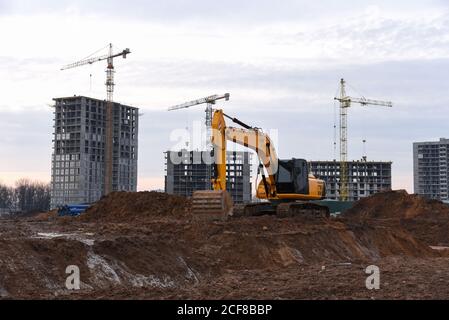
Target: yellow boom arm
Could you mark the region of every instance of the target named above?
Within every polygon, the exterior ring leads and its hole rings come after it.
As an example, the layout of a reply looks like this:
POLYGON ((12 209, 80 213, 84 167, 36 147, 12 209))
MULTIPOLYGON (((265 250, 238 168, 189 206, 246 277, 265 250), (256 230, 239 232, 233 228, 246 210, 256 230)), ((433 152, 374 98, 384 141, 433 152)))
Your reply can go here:
POLYGON ((243 128, 226 127, 225 116, 222 110, 215 110, 212 122, 212 142, 214 146, 214 151, 217 175, 212 181, 214 190, 226 190, 226 141, 228 140, 251 149, 255 151, 267 172, 268 178, 266 182, 267 189, 270 196, 274 197, 276 193, 275 180, 275 175, 278 169, 278 158, 273 144, 269 136, 260 130, 255 128, 241 129, 243 128))

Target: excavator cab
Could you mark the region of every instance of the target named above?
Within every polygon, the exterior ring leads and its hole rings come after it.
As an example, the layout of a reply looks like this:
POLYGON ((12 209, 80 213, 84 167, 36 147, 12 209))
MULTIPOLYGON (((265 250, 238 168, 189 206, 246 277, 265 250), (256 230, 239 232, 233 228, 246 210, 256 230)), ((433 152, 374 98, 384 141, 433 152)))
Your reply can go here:
POLYGON ((273 185, 270 185, 270 180, 265 177, 263 173, 263 168, 259 168, 258 172, 262 173, 262 179, 257 189, 257 197, 261 199, 294 201, 299 200, 321 200, 325 198, 326 193, 324 181, 318 179, 309 173, 308 162, 303 159, 292 158, 292 159, 283 160, 279 159, 276 173, 274 174, 273 185), (269 192, 275 188, 276 192, 271 194, 267 197, 267 191, 269 192))
POLYGON ((295 158, 288 160, 278 160, 278 170, 275 176, 276 185, 276 189, 278 193, 292 194, 308 194, 309 192, 308 165, 306 160, 302 159, 296 159, 295 158))

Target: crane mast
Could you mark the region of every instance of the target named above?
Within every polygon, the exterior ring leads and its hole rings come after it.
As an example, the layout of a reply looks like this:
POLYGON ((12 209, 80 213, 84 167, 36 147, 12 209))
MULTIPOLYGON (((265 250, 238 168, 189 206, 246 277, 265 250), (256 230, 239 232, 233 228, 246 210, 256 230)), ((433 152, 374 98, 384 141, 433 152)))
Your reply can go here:
POLYGON ((339 195, 341 200, 345 202, 348 198, 349 189, 348 182, 347 153, 347 111, 350 106, 350 102, 344 99, 346 96, 345 80, 341 78, 340 97, 340 159, 340 191, 339 195))
POLYGON ((61 68, 61 70, 66 70, 106 60, 107 61, 106 76, 106 106, 105 121, 106 119, 105 134, 106 138, 105 145, 105 163, 104 186, 104 194, 106 195, 113 191, 113 149, 114 145, 113 136, 113 107, 114 85, 115 87, 114 78, 115 71, 113 62, 114 58, 121 56, 125 59, 131 52, 129 48, 127 48, 121 52, 116 54, 113 53, 113 44, 108 45, 109 50, 108 54, 100 56, 87 58, 67 65, 61 68))
POLYGON ((339 97, 335 97, 334 99, 340 101, 340 179, 339 198, 343 201, 347 201, 349 197, 349 172, 347 159, 348 153, 348 139, 347 135, 348 127, 347 118, 348 114, 348 110, 354 102, 363 106, 370 105, 392 107, 392 102, 379 100, 367 99, 363 97, 359 98, 354 98, 346 95, 346 81, 341 78, 340 83, 339 97))
POLYGON ((113 102, 113 98, 114 86, 115 86, 114 81, 114 74, 115 72, 113 62, 113 53, 112 44, 110 44, 109 49, 109 55, 107 59, 107 68, 106 72, 107 76, 106 82, 107 92, 107 101, 109 102, 113 102))

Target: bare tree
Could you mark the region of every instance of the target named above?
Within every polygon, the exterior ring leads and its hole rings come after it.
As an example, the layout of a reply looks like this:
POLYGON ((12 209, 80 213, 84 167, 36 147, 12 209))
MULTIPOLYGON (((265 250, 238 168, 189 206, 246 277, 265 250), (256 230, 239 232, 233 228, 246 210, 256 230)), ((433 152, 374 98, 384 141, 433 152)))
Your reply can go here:
POLYGON ((0 209, 5 209, 9 211, 13 210, 14 204, 14 189, 5 185, 1 184, 0 185, 0 209))
POLYGON ((15 194, 15 198, 17 205, 18 210, 25 213, 48 211, 50 207, 50 185, 38 182, 34 182, 27 179, 22 179, 16 182, 15 194))

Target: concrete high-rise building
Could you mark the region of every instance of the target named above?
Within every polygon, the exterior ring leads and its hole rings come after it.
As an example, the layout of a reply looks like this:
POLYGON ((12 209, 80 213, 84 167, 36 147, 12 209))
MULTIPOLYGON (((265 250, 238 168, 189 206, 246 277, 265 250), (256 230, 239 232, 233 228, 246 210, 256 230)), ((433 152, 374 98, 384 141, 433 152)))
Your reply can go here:
MULTIPOLYGON (((63 98, 55 98, 54 119, 54 127, 51 184, 51 207, 54 208, 60 205, 78 203, 91 203, 99 200, 105 191, 105 177, 106 101, 82 96, 74 96, 63 98)), ((136 191, 137 187, 138 130, 138 108, 123 105, 118 103, 114 103, 113 114, 113 168, 112 185, 113 191, 136 191)))
MULTIPOLYGON (((349 191, 348 198, 349 201, 356 201, 364 197, 383 191, 391 190, 392 186, 391 170, 392 162, 378 162, 368 161, 364 160, 347 162, 348 174, 349 175, 348 182, 349 191)), ((340 169, 340 161, 310 161, 309 164, 311 172, 317 177, 325 181, 326 183, 327 199, 339 199, 340 169)))
POLYGON ((414 180, 414 192, 430 199, 449 200, 448 195, 448 180, 449 172, 448 168, 449 152, 449 139, 442 138, 438 141, 430 142, 417 142, 413 143, 414 180))
MULTIPOLYGON (((211 189, 210 171, 213 176, 215 171, 213 164, 212 166, 205 161, 207 154, 204 152, 182 150, 178 152, 174 151, 169 151, 165 153, 166 168, 165 185, 165 193, 180 195, 191 197, 194 191, 211 189)), ((235 203, 243 203, 250 202, 252 197, 251 170, 251 154, 248 152, 227 152, 227 189, 235 203)))

